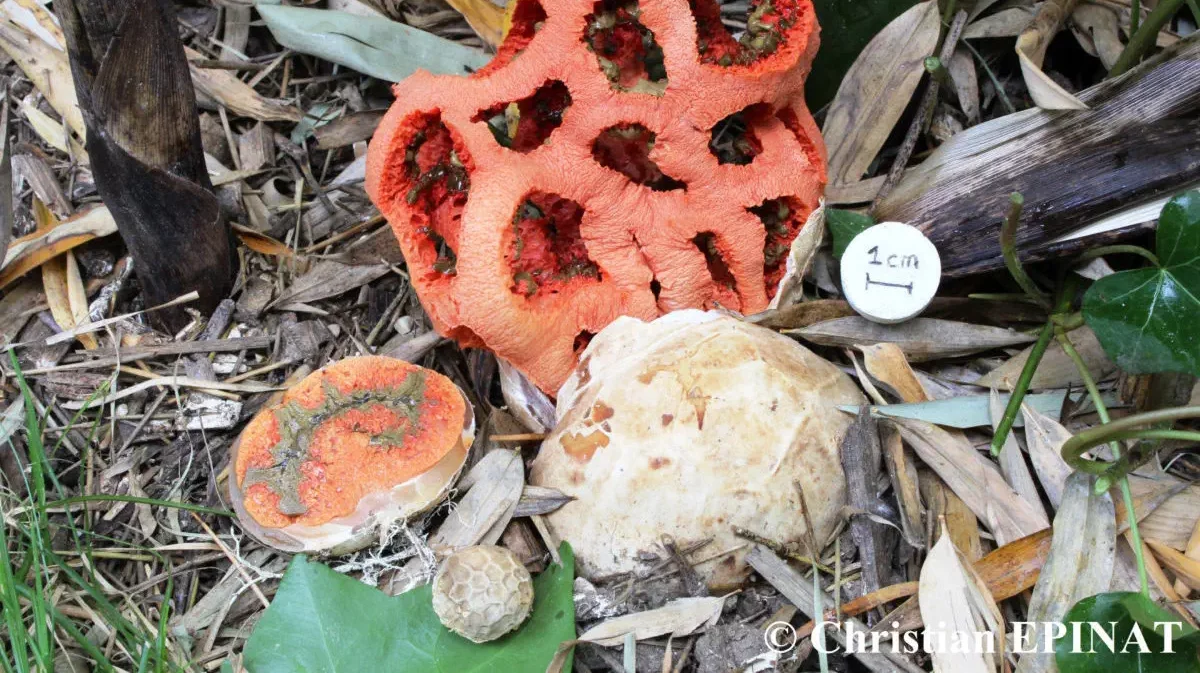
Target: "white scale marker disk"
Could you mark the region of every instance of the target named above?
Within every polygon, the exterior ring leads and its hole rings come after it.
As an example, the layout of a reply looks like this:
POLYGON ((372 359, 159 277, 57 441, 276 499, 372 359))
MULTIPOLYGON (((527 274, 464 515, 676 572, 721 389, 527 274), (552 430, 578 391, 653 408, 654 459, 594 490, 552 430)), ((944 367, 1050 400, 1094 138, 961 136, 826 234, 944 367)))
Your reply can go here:
POLYGON ((863 317, 879 323, 898 323, 917 316, 925 309, 937 292, 941 276, 941 263, 938 251, 923 233, 908 224, 896 222, 886 222, 868 228, 851 241, 841 258, 841 277, 843 290, 850 305, 863 317))

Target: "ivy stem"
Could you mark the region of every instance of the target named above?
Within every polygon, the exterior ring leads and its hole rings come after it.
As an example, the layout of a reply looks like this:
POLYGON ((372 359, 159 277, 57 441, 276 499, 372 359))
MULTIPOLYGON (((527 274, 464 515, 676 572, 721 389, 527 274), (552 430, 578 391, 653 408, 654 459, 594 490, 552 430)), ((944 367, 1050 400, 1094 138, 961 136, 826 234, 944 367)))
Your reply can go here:
POLYGON ((1131 36, 1128 43, 1109 73, 1109 77, 1116 77, 1132 69, 1155 43, 1159 32, 1183 5, 1185 0, 1162 0, 1150 13, 1146 18, 1145 23, 1138 27, 1137 22, 1140 9, 1140 1, 1134 0, 1131 18, 1131 36))
MULTIPOLYGON (((1136 561, 1141 591, 1146 597, 1150 596, 1148 574, 1134 501, 1127 475, 1122 475, 1119 481, 1119 486, 1129 522, 1130 542, 1136 561)), ((1105 403, 1095 381, 1082 358, 1064 331, 1060 327, 1056 332, 1056 337, 1060 345, 1076 367, 1104 428, 1111 420, 1105 403)), ((1115 459, 1120 460, 1121 451, 1118 439, 1113 436, 1110 446, 1115 459)))
POLYGON ((1148 260, 1156 266, 1161 266, 1157 256, 1146 248, 1135 245, 1111 245, 1094 248, 1079 256, 1080 261, 1089 261, 1106 255, 1115 254, 1133 254, 1138 255, 1148 260))
MULTIPOLYGON (((1096 464, 1081 457, 1083 453, 1110 440, 1110 436, 1133 430, 1138 430, 1143 426, 1189 419, 1200 419, 1200 406, 1183 407, 1162 409, 1128 416, 1106 424, 1082 432, 1067 441, 1062 448, 1062 456, 1073 468, 1095 474, 1116 478, 1121 475, 1113 473, 1112 468, 1096 464)), ((1142 436, 1152 430, 1142 430, 1137 436, 1142 436)))
POLYGON ((1043 326, 1017 381, 1013 389, 1003 415, 997 425, 991 446, 992 457, 998 457, 1015 422, 1016 417, 1035 373, 1053 337, 1055 326, 1051 318, 1043 326))
POLYGON ((1023 210, 1024 198, 1019 192, 1014 192, 1010 197, 1010 209, 1000 231, 1000 245, 1005 263, 1011 275, 1025 293, 1044 307, 1049 308, 1049 298, 1027 274, 1018 256, 1016 248, 1016 236, 1023 210))

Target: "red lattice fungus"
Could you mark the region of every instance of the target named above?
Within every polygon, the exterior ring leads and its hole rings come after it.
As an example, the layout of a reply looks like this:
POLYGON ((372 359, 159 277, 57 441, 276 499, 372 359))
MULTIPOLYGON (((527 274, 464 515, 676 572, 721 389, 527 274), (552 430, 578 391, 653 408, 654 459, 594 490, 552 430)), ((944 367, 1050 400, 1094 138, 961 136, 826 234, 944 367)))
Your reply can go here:
POLYGON ((575 365, 582 335, 594 334, 621 314, 648 319, 675 309, 721 307, 750 314, 766 307, 778 288, 791 242, 817 204, 825 182, 824 146, 803 98, 803 84, 817 47, 817 26, 811 0, 753 0, 740 40, 726 31, 714 0, 517 0, 511 29, 493 61, 468 79, 417 72, 397 87, 397 100, 373 140, 368 158, 367 190, 395 229, 420 297, 436 328, 468 346, 485 346, 514 364, 544 390, 554 393, 575 365))

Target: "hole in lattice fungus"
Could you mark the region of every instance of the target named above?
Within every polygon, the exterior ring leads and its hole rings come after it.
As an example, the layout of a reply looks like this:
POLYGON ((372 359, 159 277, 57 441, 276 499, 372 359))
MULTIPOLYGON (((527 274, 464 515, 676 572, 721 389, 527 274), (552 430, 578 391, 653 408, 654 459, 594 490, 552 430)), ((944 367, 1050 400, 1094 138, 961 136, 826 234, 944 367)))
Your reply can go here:
POLYGON ((575 338, 573 344, 573 350, 577 355, 583 352, 587 347, 595 336, 595 333, 590 331, 584 330, 579 333, 575 338))
POLYGON ((736 280, 721 251, 716 235, 711 232, 703 232, 693 237, 693 243, 701 252, 704 256, 709 274, 716 286, 716 290, 708 308, 712 305, 718 305, 737 310, 739 306, 736 290, 736 280))
POLYGON ((476 76, 482 76, 498 70, 520 56, 543 26, 548 16, 538 0, 511 0, 518 3, 512 13, 511 24, 504 41, 491 61, 477 72, 476 76))
POLYGON ((811 213, 811 209, 802 205, 798 199, 791 197, 783 197, 769 200, 748 210, 760 219, 765 229, 764 254, 764 278, 765 288, 769 299, 773 298, 786 271, 786 262, 791 249, 791 245, 811 213))
POLYGON ((658 279, 653 279, 650 284, 650 290, 657 303, 660 297, 662 289, 661 283, 658 279))
POLYGON ((564 113, 571 103, 571 96, 565 84, 560 81, 550 81, 541 86, 531 95, 516 101, 498 104, 476 114, 471 121, 486 123, 493 136, 500 145, 522 153, 530 152, 547 142, 554 130, 561 125, 564 113))
POLYGON ((661 96, 666 91, 667 79, 662 48, 658 44, 652 31, 640 22, 638 2, 622 2, 618 0, 601 0, 594 5, 593 12, 586 17, 586 27, 583 38, 586 45, 596 55, 600 67, 615 89, 661 96))
POLYGON ((764 104, 755 104, 724 118, 713 127, 709 146, 710 151, 718 160, 720 164, 748 165, 764 150, 755 128, 764 122, 769 114, 769 108, 764 104))
POLYGON ((409 260, 409 270, 422 267, 428 275, 445 277, 455 275, 457 260, 456 252, 463 210, 466 204, 470 182, 471 159, 442 120, 439 113, 422 113, 412 125, 415 131, 404 153, 404 181, 401 187, 402 196, 413 211, 411 222, 420 240, 418 244, 419 260, 409 260))
POLYGON ((752 0, 748 3, 733 3, 723 6, 712 0, 690 0, 692 12, 697 22, 697 48, 702 63, 724 66, 750 65, 772 55, 787 42, 793 28, 803 17, 804 12, 810 11, 802 0, 752 0))
POLYGON ((667 191, 686 188, 685 184, 664 174, 655 162, 649 156, 654 146, 656 134, 640 124, 620 124, 604 130, 592 145, 592 154, 596 161, 602 165, 623 174, 632 181, 649 187, 655 191, 667 191))
POLYGON ((589 256, 580 231, 584 208, 576 202, 557 195, 534 191, 526 197, 514 215, 508 256, 512 271, 511 292, 528 297, 534 297, 558 294, 583 284, 598 282, 601 278, 600 268, 589 256))

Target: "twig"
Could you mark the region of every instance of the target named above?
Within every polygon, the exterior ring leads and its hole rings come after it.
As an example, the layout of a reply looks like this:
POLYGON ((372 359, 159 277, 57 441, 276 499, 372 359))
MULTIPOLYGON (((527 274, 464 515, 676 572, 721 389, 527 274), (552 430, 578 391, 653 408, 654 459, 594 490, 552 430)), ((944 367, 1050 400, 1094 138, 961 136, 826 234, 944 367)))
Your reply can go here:
POLYGON ((251 589, 257 596, 264 608, 270 607, 270 603, 256 583, 245 570, 242 563, 220 539, 207 523, 206 523, 194 512, 190 512, 196 521, 220 548, 237 571, 247 583, 251 589))
MULTIPOLYGON (((940 87, 937 77, 931 77, 916 114, 887 176, 872 204, 870 211, 873 217, 880 204, 900 180, 932 113, 936 103, 940 87)), ((949 28, 940 53, 940 62, 944 63, 950 60, 958 43, 968 18, 967 12, 959 10, 949 28)))

